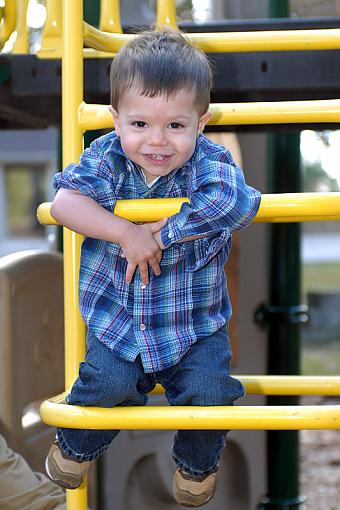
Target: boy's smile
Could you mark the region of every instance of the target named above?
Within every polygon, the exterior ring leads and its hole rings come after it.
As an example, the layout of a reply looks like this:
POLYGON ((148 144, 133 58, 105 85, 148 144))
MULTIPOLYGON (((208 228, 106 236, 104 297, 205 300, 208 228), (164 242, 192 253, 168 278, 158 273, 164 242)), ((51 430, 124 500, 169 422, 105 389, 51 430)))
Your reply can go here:
POLYGON ((196 95, 194 91, 181 90, 173 97, 168 98, 163 95, 152 97, 141 95, 141 89, 135 86, 130 88, 119 101, 118 113, 112 107, 110 109, 115 121, 115 131, 120 138, 122 147, 127 157, 143 169, 147 182, 152 182, 156 177, 168 175, 171 171, 184 165, 191 157, 195 149, 197 136, 203 129, 211 115, 208 111, 200 117, 195 104, 196 95))

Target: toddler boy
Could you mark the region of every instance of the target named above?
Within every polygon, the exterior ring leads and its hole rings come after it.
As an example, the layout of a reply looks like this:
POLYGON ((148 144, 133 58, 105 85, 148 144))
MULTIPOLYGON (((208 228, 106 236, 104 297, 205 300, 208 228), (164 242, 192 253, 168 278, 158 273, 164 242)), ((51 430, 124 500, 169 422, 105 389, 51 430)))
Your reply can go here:
MULTIPOLYGON (((163 384, 169 405, 228 406, 245 393, 241 383, 230 376, 231 351, 226 327, 231 314, 224 268, 231 246, 232 232, 248 225, 256 215, 260 202, 260 192, 246 185, 242 171, 236 166, 229 151, 205 138, 202 132, 211 115, 208 110, 212 83, 212 72, 206 56, 178 32, 143 32, 122 49, 113 60, 111 71, 111 109, 116 129, 93 142, 83 153, 79 164, 72 164, 55 177, 56 194, 51 213, 60 223, 85 236, 82 248, 79 288, 80 310, 88 328, 86 361, 80 364, 79 375, 67 399, 70 405, 106 407, 146 405, 148 392, 158 383, 163 384), (136 224, 112 214, 118 199, 185 197, 190 200, 171 218, 148 224, 136 224)), ((177 467, 174 480, 174 498, 184 506, 198 507, 208 502, 215 492, 217 469, 227 430, 179 430, 174 438, 173 457, 177 467)), ((79 430, 58 428, 56 442, 52 445, 46 461, 47 474, 58 484, 71 489, 80 485, 92 462, 109 447, 119 430, 79 430)))

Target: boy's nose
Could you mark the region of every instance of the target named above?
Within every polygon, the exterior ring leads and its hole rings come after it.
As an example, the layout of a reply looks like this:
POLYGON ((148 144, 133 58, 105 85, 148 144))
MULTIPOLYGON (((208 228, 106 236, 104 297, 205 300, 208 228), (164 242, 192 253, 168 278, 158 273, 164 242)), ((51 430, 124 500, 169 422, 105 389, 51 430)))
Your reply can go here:
POLYGON ((167 144, 167 140, 163 130, 153 129, 155 130, 150 130, 149 135, 148 141, 149 145, 160 146, 168 145, 167 144))

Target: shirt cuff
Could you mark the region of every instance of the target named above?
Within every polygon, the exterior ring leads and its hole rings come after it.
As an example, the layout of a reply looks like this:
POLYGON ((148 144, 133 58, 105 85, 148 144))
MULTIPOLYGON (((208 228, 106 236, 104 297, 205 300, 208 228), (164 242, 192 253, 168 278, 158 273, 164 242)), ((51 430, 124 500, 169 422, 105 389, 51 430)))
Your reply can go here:
POLYGON ((173 220, 169 219, 167 223, 162 229, 160 233, 162 242, 166 249, 167 248, 169 247, 173 244, 181 240, 182 240, 183 236, 180 230, 177 226, 173 220))

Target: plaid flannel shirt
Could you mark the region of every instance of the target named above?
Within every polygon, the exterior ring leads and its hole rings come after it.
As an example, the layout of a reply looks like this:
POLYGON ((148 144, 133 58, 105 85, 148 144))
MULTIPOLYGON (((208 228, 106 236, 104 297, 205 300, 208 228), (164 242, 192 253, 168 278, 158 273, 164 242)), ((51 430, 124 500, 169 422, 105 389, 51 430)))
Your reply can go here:
POLYGON ((131 284, 126 284, 125 275, 127 264, 119 244, 85 237, 82 247, 79 286, 79 303, 82 316, 87 325, 103 343, 122 358, 132 361, 140 354, 145 372, 156 372, 176 364, 198 338, 210 335, 226 324, 231 314, 231 305, 229 301, 224 266, 230 252, 232 231, 246 227, 254 219, 260 204, 260 193, 245 183, 243 173, 235 164, 229 151, 223 147, 210 141, 203 134, 198 138, 195 151, 190 160, 182 167, 158 179, 149 189, 138 166, 126 158, 119 140, 114 131, 96 140, 83 152, 79 164, 72 164, 55 176, 54 186, 76 190, 92 198, 107 210, 113 211, 117 200, 143 198, 188 197, 191 201, 182 205, 180 212, 171 217, 160 233, 165 247, 161 263, 161 276, 156 276, 149 270, 149 284, 144 286, 137 269, 131 284), (203 238, 180 243, 184 238, 203 234, 203 238))

